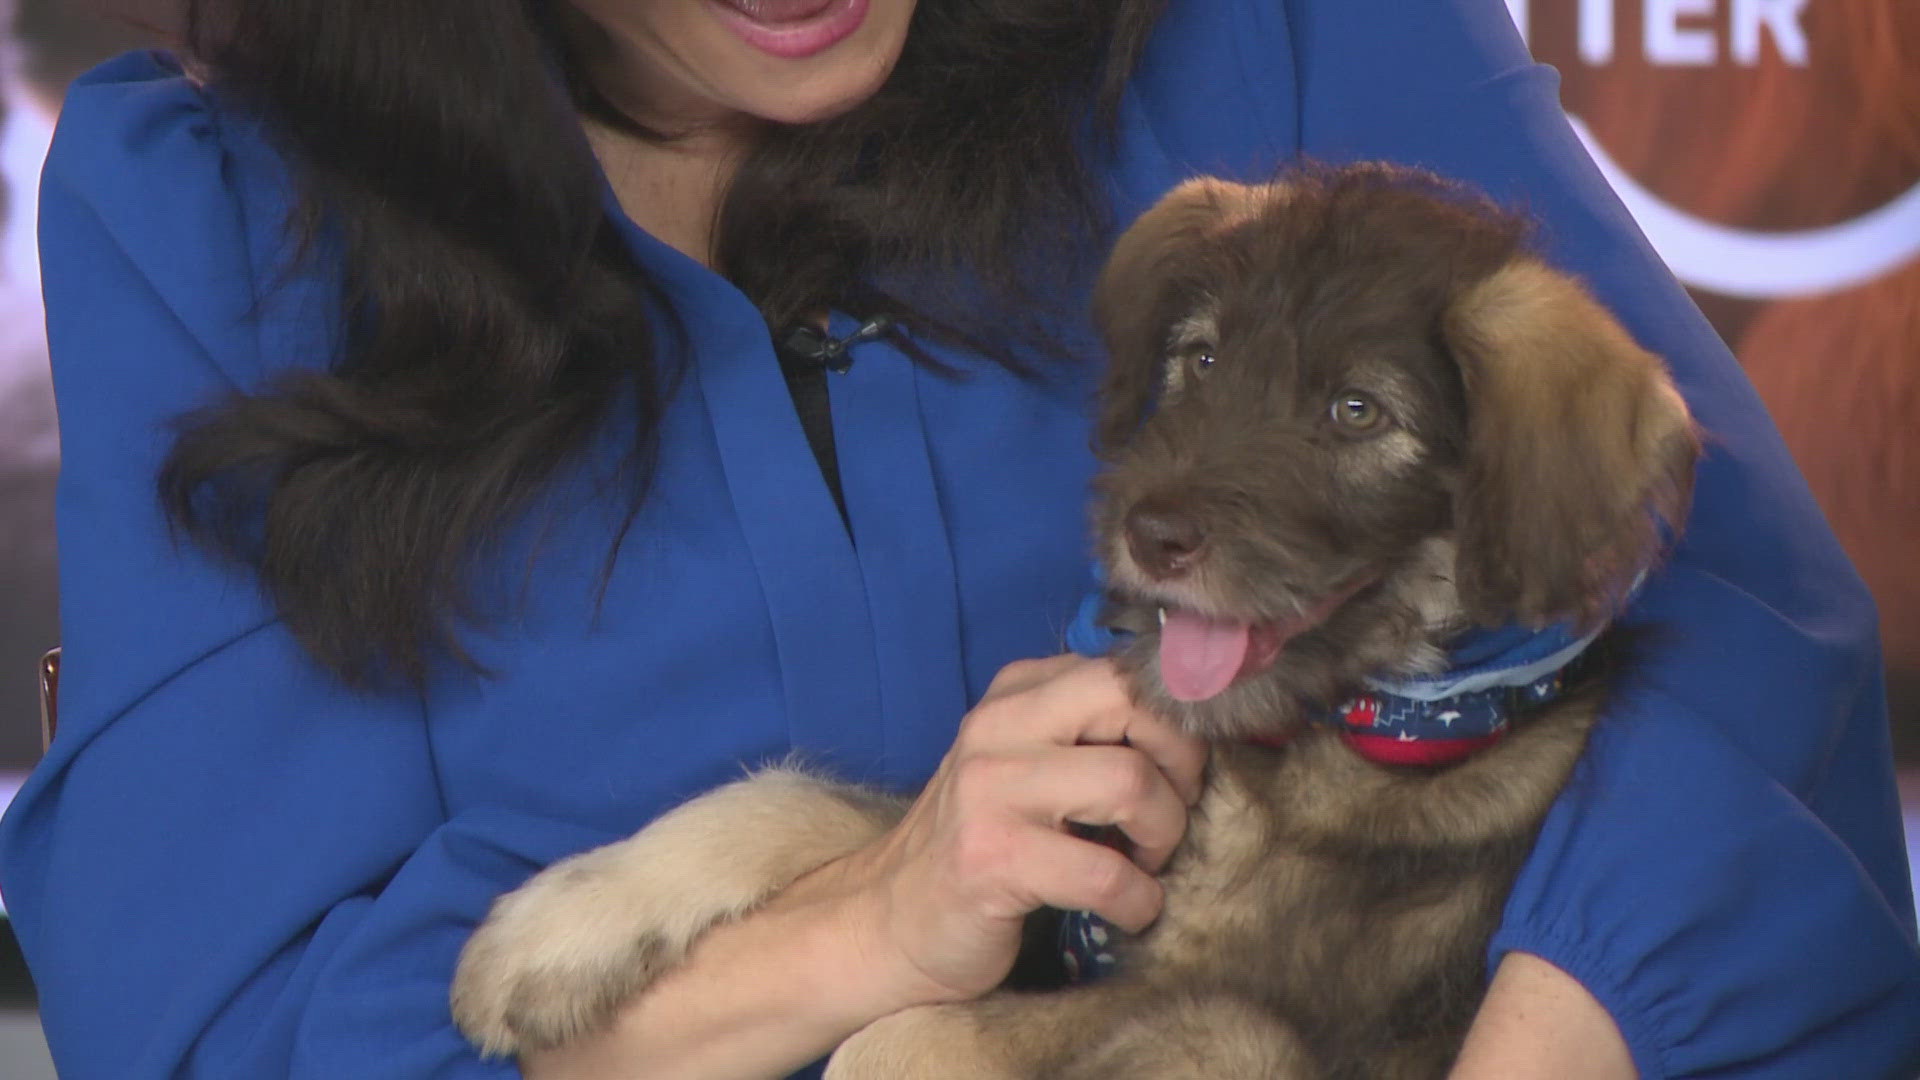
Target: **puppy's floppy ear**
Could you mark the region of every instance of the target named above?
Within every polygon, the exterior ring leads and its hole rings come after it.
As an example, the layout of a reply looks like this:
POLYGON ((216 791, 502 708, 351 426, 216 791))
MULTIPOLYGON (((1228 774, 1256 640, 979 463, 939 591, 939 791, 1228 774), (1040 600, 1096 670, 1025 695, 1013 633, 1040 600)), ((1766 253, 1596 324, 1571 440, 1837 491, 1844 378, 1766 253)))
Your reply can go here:
POLYGON ((1203 275, 1199 268, 1211 243, 1222 231, 1250 217, 1278 189, 1273 185, 1253 187, 1204 176, 1184 182, 1161 199, 1120 236, 1095 286, 1092 314, 1110 355, 1095 446, 1107 452, 1127 439, 1138 425, 1161 382, 1167 332, 1173 320, 1190 313, 1176 308, 1199 303, 1203 275))
POLYGON ((1569 617, 1589 626, 1611 615, 1634 576, 1661 554, 1663 524, 1678 529, 1688 509, 1699 446, 1697 431, 1661 360, 1643 349, 1576 281, 1522 255, 1456 297, 1444 315, 1442 331, 1461 371, 1469 415, 1465 474, 1456 507, 1458 537, 1457 586, 1466 608, 1485 624, 1515 619, 1535 625, 1569 617))

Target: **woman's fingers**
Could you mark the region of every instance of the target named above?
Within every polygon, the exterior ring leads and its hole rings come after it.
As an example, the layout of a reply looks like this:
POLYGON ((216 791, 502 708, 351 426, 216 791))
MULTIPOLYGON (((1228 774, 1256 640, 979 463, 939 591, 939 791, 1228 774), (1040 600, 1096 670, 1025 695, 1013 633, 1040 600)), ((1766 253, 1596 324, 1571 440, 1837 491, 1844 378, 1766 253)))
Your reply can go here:
POLYGON ((1171 856, 1186 830, 1187 803, 1154 761, 1133 748, 1115 746, 1050 747, 1017 757, 975 759, 964 764, 956 782, 963 786, 962 801, 1002 806, 1025 819, 1057 832, 1065 822, 1117 826, 1132 843, 1131 859, 1149 873, 1157 873, 1171 856), (968 787, 989 788, 983 791, 966 791, 968 787))
POLYGON ((1131 708, 1125 712, 1096 718, 1089 735, 1080 741, 1088 743, 1120 743, 1138 751, 1151 760, 1175 788, 1186 805, 1197 805, 1203 791, 1204 775, 1210 752, 1206 742, 1151 714, 1131 708))
POLYGON ((1159 915, 1164 902, 1164 889, 1157 879, 1112 849, 1053 831, 1036 831, 1028 835, 1027 864, 1035 868, 1031 901, 1065 911, 1090 910, 1128 933, 1138 933, 1150 926, 1159 915))
POLYGON ((1018 660, 1008 664, 995 675, 982 699, 982 703, 1001 697, 1026 690, 1052 679, 1065 671, 1097 662, 1071 653, 1048 657, 1018 660))
POLYGON ((1133 704, 1124 679, 1109 661, 1063 656, 1012 664, 997 677, 988 695, 964 722, 955 749, 975 753, 1007 752, 1041 742, 1062 746, 1105 744, 1133 746, 1154 761, 1189 806, 1199 800, 1208 752, 1205 742, 1133 704))
POLYGON ((971 996, 1003 979, 1019 945, 1021 917, 1039 905, 1093 911, 1122 929, 1138 932, 1158 918, 1165 894, 1153 874, 1163 868, 1185 835, 1188 807, 1199 800, 1207 752, 1203 743, 1133 705, 1125 681, 1108 661, 1062 656, 1012 664, 998 674, 985 698, 963 721, 954 743, 935 775, 898 824, 876 843, 850 857, 843 869, 856 883, 852 896, 874 898, 883 946, 934 987, 971 996), (1131 841, 1128 854, 1069 834, 1066 822, 1117 826, 1131 841))

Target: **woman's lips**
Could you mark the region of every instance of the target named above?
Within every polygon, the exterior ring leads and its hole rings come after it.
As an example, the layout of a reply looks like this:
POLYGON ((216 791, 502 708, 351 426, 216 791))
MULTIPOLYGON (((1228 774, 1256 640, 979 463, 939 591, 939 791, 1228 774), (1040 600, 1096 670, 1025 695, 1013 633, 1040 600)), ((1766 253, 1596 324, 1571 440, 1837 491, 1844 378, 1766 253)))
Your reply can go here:
POLYGON ((726 0, 734 7, 752 19, 769 24, 797 22, 817 16, 831 4, 833 0, 726 0))
POLYGON ((870 0, 708 0, 724 23, 745 42, 770 55, 784 59, 801 59, 823 51, 853 34, 863 24, 870 0))

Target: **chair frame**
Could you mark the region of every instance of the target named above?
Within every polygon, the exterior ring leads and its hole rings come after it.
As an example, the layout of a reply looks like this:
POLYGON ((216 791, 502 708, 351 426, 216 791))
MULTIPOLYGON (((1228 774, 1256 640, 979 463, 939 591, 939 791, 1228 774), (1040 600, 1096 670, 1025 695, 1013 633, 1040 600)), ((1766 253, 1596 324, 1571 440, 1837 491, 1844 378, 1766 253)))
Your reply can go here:
POLYGON ((41 657, 38 666, 38 678, 43 752, 49 747, 56 733, 58 722, 58 689, 62 648, 56 646, 41 657))

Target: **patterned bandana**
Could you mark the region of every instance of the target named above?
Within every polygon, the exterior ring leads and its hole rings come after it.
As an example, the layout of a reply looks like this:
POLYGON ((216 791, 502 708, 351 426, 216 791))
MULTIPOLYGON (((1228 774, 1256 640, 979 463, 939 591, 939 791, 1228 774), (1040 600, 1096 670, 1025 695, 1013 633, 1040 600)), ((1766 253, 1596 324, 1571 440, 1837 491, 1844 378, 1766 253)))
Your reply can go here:
MULTIPOLYGON (((1467 631, 1450 645, 1448 667, 1440 674, 1397 679, 1367 678, 1367 691, 1343 702, 1323 719, 1338 726, 1343 740, 1360 755, 1378 764, 1409 766, 1452 765, 1497 742, 1508 731, 1512 717, 1550 704, 1564 692, 1568 670, 1598 635, 1598 630, 1578 637, 1564 625, 1535 632, 1518 627, 1467 631)), ((1252 742, 1274 746, 1274 740, 1255 738, 1252 742)))

